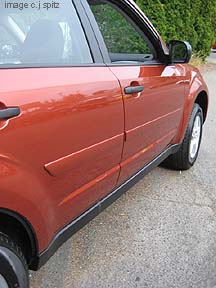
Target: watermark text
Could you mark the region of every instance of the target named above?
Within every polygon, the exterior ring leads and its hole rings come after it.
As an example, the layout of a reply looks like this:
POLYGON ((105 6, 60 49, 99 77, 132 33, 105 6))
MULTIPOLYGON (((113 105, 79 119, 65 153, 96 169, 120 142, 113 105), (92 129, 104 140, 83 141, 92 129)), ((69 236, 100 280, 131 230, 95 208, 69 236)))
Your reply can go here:
POLYGON ((42 10, 42 9, 46 10, 55 9, 59 9, 60 7, 60 2, 53 1, 47 2, 42 1, 28 2, 23 2, 5 1, 4 4, 4 8, 7 9, 14 9, 19 10, 21 11, 25 9, 29 9, 42 10))

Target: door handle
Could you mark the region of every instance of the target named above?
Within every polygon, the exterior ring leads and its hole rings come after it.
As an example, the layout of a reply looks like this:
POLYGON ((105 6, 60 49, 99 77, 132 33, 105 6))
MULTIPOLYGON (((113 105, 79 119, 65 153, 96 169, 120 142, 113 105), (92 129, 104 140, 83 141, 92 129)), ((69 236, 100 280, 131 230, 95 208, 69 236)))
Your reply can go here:
POLYGON ((20 108, 18 107, 14 107, 12 108, 8 108, 0 109, 0 120, 5 120, 18 116, 20 113, 20 108))
POLYGON ((144 86, 128 86, 130 87, 126 87, 124 90, 125 94, 136 94, 141 92, 144 91, 144 86))

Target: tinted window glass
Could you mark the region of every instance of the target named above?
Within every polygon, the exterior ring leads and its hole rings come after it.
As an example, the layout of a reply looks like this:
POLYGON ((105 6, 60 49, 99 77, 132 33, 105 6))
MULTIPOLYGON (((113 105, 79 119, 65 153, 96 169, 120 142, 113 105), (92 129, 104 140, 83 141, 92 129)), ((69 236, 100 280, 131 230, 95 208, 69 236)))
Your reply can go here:
POLYGON ((13 64, 14 65, 27 67, 31 66, 46 66, 82 64, 92 63, 93 62, 87 41, 77 14, 70 0, 60 1, 58 7, 45 8, 43 1, 35 1, 36 6, 40 4, 40 8, 31 8, 33 1, 25 1, 29 7, 22 7, 18 8, 15 6, 1 6, 0 13, 0 66, 13 64))
POLYGON ((112 61, 145 61, 154 59, 152 48, 150 48, 150 44, 144 34, 131 20, 125 13, 118 8, 105 1, 97 0, 88 0, 90 6, 97 22, 104 39, 106 45, 112 61))

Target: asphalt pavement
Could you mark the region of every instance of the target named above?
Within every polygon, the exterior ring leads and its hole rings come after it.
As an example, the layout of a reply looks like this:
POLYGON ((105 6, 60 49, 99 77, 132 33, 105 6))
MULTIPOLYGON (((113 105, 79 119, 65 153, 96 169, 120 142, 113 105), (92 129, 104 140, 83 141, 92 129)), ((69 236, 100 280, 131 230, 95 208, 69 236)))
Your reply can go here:
POLYGON ((75 235, 65 244, 59 250, 39 272, 31 273, 31 288, 103 288, 107 287, 120 288, 172 288, 176 287, 183 288, 216 288, 216 94, 216 66, 204 74, 210 91, 210 106, 208 118, 204 128, 203 140, 198 161, 191 171, 179 172, 158 168, 154 170, 112 205, 75 235))
POLYGON ((213 51, 209 57, 207 57, 207 62, 214 64, 216 64, 216 50, 214 50, 214 53, 213 51))

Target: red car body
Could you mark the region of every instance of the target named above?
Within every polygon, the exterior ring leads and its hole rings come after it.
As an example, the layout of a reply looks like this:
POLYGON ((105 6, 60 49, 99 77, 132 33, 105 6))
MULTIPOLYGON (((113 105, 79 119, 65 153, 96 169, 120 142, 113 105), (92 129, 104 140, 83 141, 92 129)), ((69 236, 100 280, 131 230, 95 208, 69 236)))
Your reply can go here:
MULTIPOLYGON (((27 246, 28 264, 31 269, 38 269, 52 254, 62 242, 102 210, 105 199, 123 187, 125 183, 165 151, 181 143, 185 134, 194 102, 201 104, 206 119, 208 102, 208 89, 199 71, 188 64, 167 64, 166 62, 152 65, 91 65, 71 67, 29 67, 0 69, 0 93, 1 109, 19 107, 21 112, 19 116, 9 119, 2 119, 0 123, 1 134, 0 147, 0 214, 5 231, 11 234, 10 227, 18 227, 23 234, 27 246), (125 94, 125 87, 137 85, 144 86, 145 90, 140 93, 125 94), (90 218, 82 217, 86 212, 90 218), (97 211, 92 208, 97 207, 97 211)), ((168 50, 153 26, 133 2, 125 1, 135 13, 156 36, 164 54, 168 57, 168 50)))

